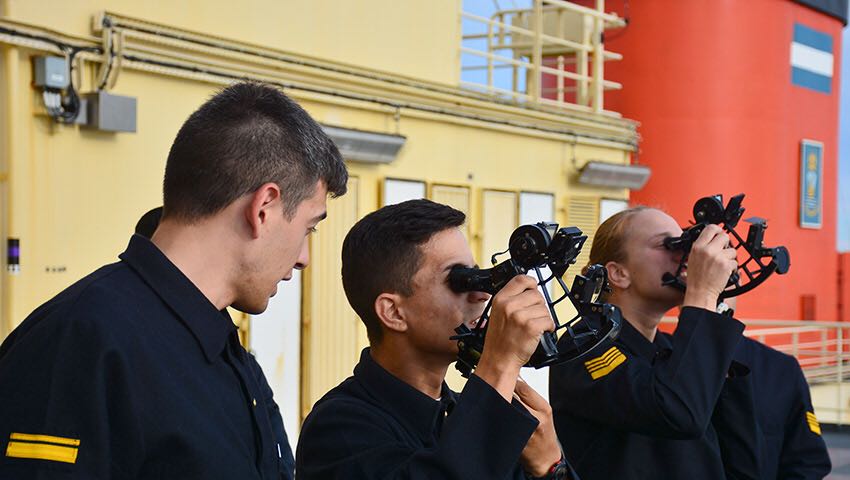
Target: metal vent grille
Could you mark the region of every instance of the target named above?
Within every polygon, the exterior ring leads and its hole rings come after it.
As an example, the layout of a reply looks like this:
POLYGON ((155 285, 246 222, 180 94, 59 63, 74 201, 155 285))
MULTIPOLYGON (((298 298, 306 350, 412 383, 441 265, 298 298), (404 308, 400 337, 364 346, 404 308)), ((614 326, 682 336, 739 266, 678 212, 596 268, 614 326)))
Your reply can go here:
POLYGON ((582 251, 578 257, 575 266, 570 269, 569 273, 574 274, 578 273, 589 262, 589 256, 594 234, 599 224, 599 199, 596 197, 577 197, 568 198, 567 213, 567 220, 565 225, 579 227, 588 238, 582 251))

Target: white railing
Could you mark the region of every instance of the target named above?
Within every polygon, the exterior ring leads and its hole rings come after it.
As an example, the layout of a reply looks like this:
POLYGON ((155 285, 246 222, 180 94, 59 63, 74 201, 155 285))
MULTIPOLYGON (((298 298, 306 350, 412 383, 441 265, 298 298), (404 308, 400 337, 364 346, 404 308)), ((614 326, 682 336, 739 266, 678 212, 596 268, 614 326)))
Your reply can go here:
POLYGON ((603 33, 606 28, 623 28, 626 24, 622 18, 604 11, 604 0, 597 0, 595 10, 563 0, 532 0, 530 9, 497 10, 489 18, 463 11, 464 31, 462 38, 461 86, 520 103, 529 103, 561 107, 565 109, 618 116, 616 112, 604 111, 604 90, 621 89, 621 84, 604 79, 604 61, 619 60, 622 56, 604 49, 603 33), (499 71, 510 71, 509 79, 497 78, 499 71), (483 78, 474 72, 485 72, 483 78))
MULTIPOLYGON (((850 424, 850 388, 844 385, 850 376, 850 323, 795 320, 742 320, 746 325, 745 335, 797 358, 809 383, 814 407, 821 422, 842 425, 850 424)), ((676 323, 676 318, 665 318, 661 323, 676 323)))

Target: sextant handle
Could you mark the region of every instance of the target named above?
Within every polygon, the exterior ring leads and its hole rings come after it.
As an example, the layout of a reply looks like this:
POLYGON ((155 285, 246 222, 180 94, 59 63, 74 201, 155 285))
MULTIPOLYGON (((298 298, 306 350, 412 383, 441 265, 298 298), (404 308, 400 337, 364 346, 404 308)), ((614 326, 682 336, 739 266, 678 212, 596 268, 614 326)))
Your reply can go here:
POLYGON ((559 359, 560 356, 557 344, 558 338, 554 332, 543 332, 538 346, 526 366, 539 368, 555 361, 559 359))

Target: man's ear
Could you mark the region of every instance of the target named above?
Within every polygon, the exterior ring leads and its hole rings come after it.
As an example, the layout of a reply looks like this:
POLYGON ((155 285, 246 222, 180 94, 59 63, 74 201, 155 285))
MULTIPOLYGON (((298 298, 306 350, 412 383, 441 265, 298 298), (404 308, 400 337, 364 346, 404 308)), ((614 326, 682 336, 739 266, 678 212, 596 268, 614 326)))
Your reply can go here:
POLYGON ((408 326, 401 307, 402 296, 396 293, 382 293, 376 298, 374 306, 376 314, 384 329, 395 332, 405 332, 408 326))
POLYGON ((260 186, 251 196, 250 201, 245 210, 246 219, 251 230, 252 238, 258 238, 263 227, 273 214, 282 215, 280 208, 281 195, 280 188, 276 183, 270 182, 260 186))
POLYGON ((608 273, 608 280, 611 286, 616 290, 626 290, 631 284, 630 273, 624 265, 613 261, 607 263, 605 266, 608 273))

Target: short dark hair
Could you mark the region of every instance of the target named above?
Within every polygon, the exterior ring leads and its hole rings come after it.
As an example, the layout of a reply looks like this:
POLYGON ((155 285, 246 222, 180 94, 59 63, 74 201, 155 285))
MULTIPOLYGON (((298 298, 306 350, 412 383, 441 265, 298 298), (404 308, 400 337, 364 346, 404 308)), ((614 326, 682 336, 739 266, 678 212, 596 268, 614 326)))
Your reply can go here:
POLYGON ((274 182, 281 188, 285 214, 290 218, 302 201, 314 194, 317 181, 323 181, 331 196, 340 196, 346 193, 348 174, 339 150, 316 121, 296 103, 276 88, 261 83, 245 82, 232 85, 218 92, 189 117, 178 132, 168 156, 163 184, 164 218, 174 217, 190 223, 218 212, 241 196, 253 192, 265 183, 274 182))
POLYGON ((406 296, 413 295, 412 278, 421 266, 422 254, 420 246, 430 240, 432 236, 447 229, 462 226, 466 218, 464 213, 451 207, 423 199, 386 206, 367 215, 355 224, 345 237, 342 249, 342 282, 348 301, 365 325, 371 344, 377 344, 382 338, 381 323, 374 309, 374 301, 381 293, 394 292, 406 296))

